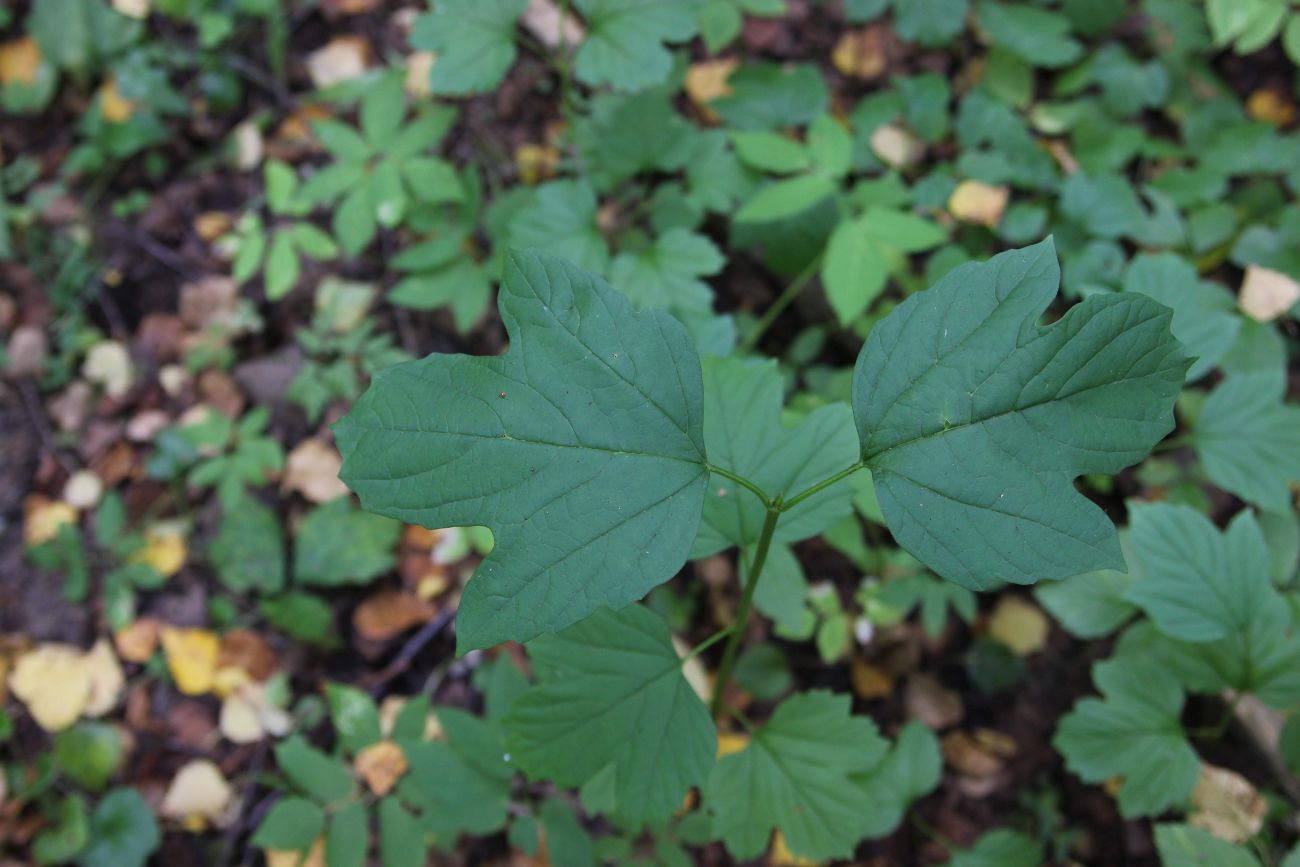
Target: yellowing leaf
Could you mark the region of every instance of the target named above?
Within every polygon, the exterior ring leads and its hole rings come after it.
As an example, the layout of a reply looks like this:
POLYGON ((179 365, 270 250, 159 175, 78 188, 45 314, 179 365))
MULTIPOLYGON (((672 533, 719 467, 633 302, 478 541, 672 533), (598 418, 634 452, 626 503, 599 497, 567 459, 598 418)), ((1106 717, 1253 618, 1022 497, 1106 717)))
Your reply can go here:
POLYGON ((35 721, 46 731, 55 732, 68 728, 80 718, 90 700, 92 691, 91 667, 86 655, 78 648, 62 644, 51 643, 42 645, 18 658, 9 680, 9 686, 15 696, 24 703, 35 721))
POLYGON ((953 215, 964 222, 995 228, 1000 222, 1007 206, 1009 195, 1009 189, 1006 185, 995 186, 976 180, 965 180, 958 185, 949 199, 948 208, 953 215))
POLYGON ((375 795, 382 797, 391 791, 409 767, 407 758, 401 748, 394 741, 382 740, 365 748, 354 758, 354 768, 375 795))
POLYGON ((35 546, 51 541, 57 537, 59 528, 66 524, 75 526, 77 519, 77 511, 70 505, 61 501, 53 501, 39 495, 32 495, 25 499, 24 504, 25 519, 24 524, 24 540, 27 546, 35 546))
POLYGON ((1243 312, 1259 322, 1269 322, 1283 315, 1300 300, 1300 283, 1284 273, 1263 267, 1253 265, 1248 267, 1239 294, 1239 304, 1243 312))
POLYGON ((779 830, 774 833, 772 848, 769 863, 772 867, 815 867, 819 864, 824 863, 798 856, 790 851, 786 842, 784 834, 779 830))
POLYGON ((104 82, 99 91, 100 103, 100 111, 104 120, 110 123, 121 123, 129 120, 135 109, 136 102, 122 97, 117 87, 115 79, 110 77, 104 82))
POLYGON ((100 717, 112 710, 116 703, 125 684, 125 679, 121 666, 110 642, 106 639, 100 639, 86 656, 90 686, 90 690, 84 713, 92 717, 100 717))
POLYGON ((1200 775, 1190 796, 1191 810, 1189 822, 1230 843, 1243 843, 1261 830, 1268 807, 1268 802, 1245 777, 1231 770, 1202 763, 1200 775))
POLYGON ((879 26, 846 32, 840 37, 832 51, 832 63, 844 75, 866 80, 880 77, 887 69, 887 60, 884 47, 884 32, 879 26))
POLYGON ((708 104, 730 94, 732 90, 728 83, 730 75, 739 67, 739 60, 735 58, 721 58, 692 64, 687 71, 684 87, 689 98, 696 106, 707 111, 708 104))
POLYGON ((297 851, 275 850, 266 850, 264 854, 267 867, 327 867, 326 854, 326 837, 317 837, 305 855, 297 851))
POLYGON ((1282 127, 1291 126, 1297 119, 1297 107, 1282 91, 1272 88, 1261 88, 1251 93, 1246 102, 1247 113, 1254 119, 1269 122, 1282 127))
POLYGON ((1035 605, 1019 596, 1007 595, 1000 598, 989 620, 989 632, 992 637, 1020 656, 1027 656, 1042 649, 1049 634, 1050 626, 1046 615, 1035 605))
POLYGON ((167 626, 162 628, 161 639, 169 670, 179 690, 186 695, 200 695, 208 692, 213 688, 221 640, 212 632, 198 628, 182 629, 167 626))
POLYGON ((42 61, 42 56, 39 45, 33 37, 27 36, 0 45, 0 86, 12 84, 31 85, 36 82, 42 61))
POLYGON ((208 760, 193 760, 182 767, 170 783, 161 806, 161 812, 164 817, 180 820, 191 830, 201 830, 209 824, 218 825, 224 824, 232 796, 233 790, 215 763, 208 760))
POLYGON ((147 564, 165 578, 174 575, 184 563, 187 555, 187 545, 180 527, 176 525, 159 523, 149 528, 145 531, 146 545, 131 556, 131 562, 147 564))
POLYGON ((115 633, 114 640, 119 656, 126 661, 139 664, 146 663, 157 649, 159 642, 160 622, 157 618, 145 617, 137 620, 115 633))
POLYGON ((543 180, 553 176, 560 157, 559 151, 552 147, 534 144, 521 144, 515 151, 515 164, 521 180, 525 185, 534 186, 543 180))

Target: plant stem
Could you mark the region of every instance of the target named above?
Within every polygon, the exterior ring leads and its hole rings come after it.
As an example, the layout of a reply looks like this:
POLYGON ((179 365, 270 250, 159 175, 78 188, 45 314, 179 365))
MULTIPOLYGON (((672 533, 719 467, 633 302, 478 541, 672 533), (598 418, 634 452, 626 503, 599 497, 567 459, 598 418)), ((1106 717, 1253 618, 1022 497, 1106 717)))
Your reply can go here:
POLYGON ((737 352, 752 351, 767 330, 780 315, 795 299, 806 285, 819 270, 823 257, 820 253, 795 278, 765 312, 753 329, 739 345, 737 352))
POLYGON ((734 630, 734 624, 718 631, 701 642, 690 650, 682 659, 683 664, 693 659, 718 642, 730 635, 734 630))
POLYGON ((759 538, 749 576, 743 592, 716 677, 712 705, 712 713, 716 717, 722 709, 725 691, 735 665, 737 652, 744 633, 755 592, 760 580, 776 526, 781 513, 780 508, 769 506, 759 538))
POLYGON ((1195 441, 1192 436, 1182 436, 1170 439, 1160 443, 1151 449, 1152 453, 1160 453, 1175 450, 1193 445, 1195 441))
POLYGON ((774 501, 759 487, 749 480, 731 471, 711 465, 706 465, 709 471, 716 474, 733 481, 749 490, 757 496, 765 507, 771 507, 774 501))
POLYGON ((837 474, 815 484, 787 500, 777 504, 776 508, 781 511, 789 510, 808 498, 833 485, 865 467, 865 463, 861 460, 837 474))

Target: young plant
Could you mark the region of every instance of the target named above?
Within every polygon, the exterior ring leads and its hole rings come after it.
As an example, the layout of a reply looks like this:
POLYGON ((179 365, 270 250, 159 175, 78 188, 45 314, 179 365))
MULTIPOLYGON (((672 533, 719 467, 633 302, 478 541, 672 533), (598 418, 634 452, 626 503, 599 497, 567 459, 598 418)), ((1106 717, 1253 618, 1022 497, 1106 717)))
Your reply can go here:
POLYGON ((849 856, 859 839, 891 830, 881 812, 898 817, 924 786, 901 784, 892 749, 870 719, 851 715, 848 697, 817 690, 788 698, 757 728, 724 701, 746 624, 775 542, 804 539, 843 517, 853 475, 867 470, 894 538, 934 572, 974 591, 1004 580, 1025 584, 1125 565, 1115 530, 1103 512, 1073 488, 1076 475, 1117 472, 1141 459, 1173 426, 1171 410, 1189 363, 1170 331, 1171 311, 1142 294, 1094 295, 1046 328, 1036 323, 1059 287, 1059 270, 1052 241, 956 268, 930 290, 909 298, 874 327, 853 371, 852 407, 828 406, 786 429, 768 404, 710 384, 694 346, 677 320, 655 310, 638 311, 604 282, 546 254, 519 252, 507 258, 499 302, 512 347, 502 358, 435 355, 385 370, 335 431, 345 460, 342 475, 370 510, 429 527, 485 524, 497 542, 464 591, 457 618, 457 647, 464 652, 510 640, 527 642, 540 681, 518 698, 503 723, 511 759, 528 777, 597 792, 607 812, 634 826, 668 819, 691 787, 700 787, 714 831, 737 859, 757 856, 778 829, 794 854, 816 859, 849 856), (719 760, 712 714, 688 684, 665 622, 646 607, 630 605, 676 574, 689 554, 739 546, 746 581, 734 623, 692 649, 690 659, 723 642, 711 712, 734 713, 752 732, 748 747, 719 760))

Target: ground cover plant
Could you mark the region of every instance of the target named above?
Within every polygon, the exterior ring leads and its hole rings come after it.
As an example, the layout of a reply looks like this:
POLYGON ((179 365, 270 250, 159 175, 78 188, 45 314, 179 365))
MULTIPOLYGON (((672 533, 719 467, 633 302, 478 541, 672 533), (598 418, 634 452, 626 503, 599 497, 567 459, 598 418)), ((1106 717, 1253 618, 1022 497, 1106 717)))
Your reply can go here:
POLYGON ((0 16, 0 864, 540 865, 1300 865, 1299 411, 1295 360, 1300 307, 1297 11, 1284 0, 303 0, 22 0, 0 16))

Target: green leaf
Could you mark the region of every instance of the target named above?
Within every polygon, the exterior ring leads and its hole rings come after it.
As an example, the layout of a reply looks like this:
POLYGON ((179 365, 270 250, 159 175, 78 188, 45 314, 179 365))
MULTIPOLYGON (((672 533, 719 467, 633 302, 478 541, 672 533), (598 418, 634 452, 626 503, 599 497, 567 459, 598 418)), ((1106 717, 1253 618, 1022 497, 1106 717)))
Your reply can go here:
POLYGON ((413 194, 422 202, 433 204, 464 201, 465 190, 455 169, 451 164, 442 159, 430 157, 413 157, 404 161, 401 166, 402 175, 413 194))
POLYGON ((1190 382, 1206 374, 1233 345, 1242 324, 1232 295, 1219 284, 1201 280, 1192 264, 1170 252, 1156 254, 1143 254, 1134 258, 1124 273, 1123 287, 1126 292, 1141 292, 1173 310, 1172 333, 1196 359, 1186 376, 1190 382))
POLYGON ((911 722, 904 726, 884 759, 871 771, 853 778, 853 784, 866 792, 872 806, 861 817, 866 824, 861 830, 862 836, 872 839, 884 837, 898 828, 910 804, 934 790, 942 777, 943 759, 938 740, 932 732, 919 723, 911 722))
MULTIPOLYGON (((820 407, 792 427, 782 422, 784 385, 775 360, 706 357, 705 362, 705 445, 714 463, 754 482, 770 496, 791 496, 852 465, 857 457, 851 413, 843 403, 820 407)), ((707 488, 702 526, 691 553, 696 559, 735 545, 743 547, 757 543, 767 509, 752 492, 721 476, 713 475, 707 488)), ((772 537, 778 543, 795 542, 815 535, 851 513, 851 489, 839 484, 814 495, 783 514, 772 537)))
POLYGON ((91 817, 89 842, 77 858, 77 863, 83 867, 144 867, 150 856, 160 846, 161 834, 157 821, 147 802, 137 791, 130 789, 115 789, 102 798, 91 817))
POLYGON ((1126 593, 1140 577, 1139 570, 1131 550, 1131 536, 1125 531, 1120 531, 1120 542, 1125 558, 1127 572, 1113 569, 1103 569, 1068 577, 1058 582, 1037 585, 1034 592, 1036 598, 1061 624, 1071 634, 1080 638, 1091 639, 1100 638, 1111 633, 1133 616, 1137 608, 1126 597, 1126 593))
POLYGON ((847 174, 851 167, 853 142, 849 132, 840 121, 829 115, 821 115, 812 122, 807 133, 807 146, 813 167, 820 173, 837 179, 847 174))
POLYGON ((972 848, 954 853, 952 858, 944 867, 1039 867, 1043 862, 1043 849, 1039 843, 1025 834, 1005 829, 999 829, 983 834, 972 848))
POLYGON ((812 162, 807 148, 801 143, 778 133, 762 131, 738 131, 732 133, 731 137, 737 156, 746 164, 761 171, 783 174, 798 172, 811 168, 812 162))
POLYGON ((244 494, 234 508, 223 511, 221 526, 209 549, 209 556, 218 577, 227 588, 237 593, 255 590, 261 593, 273 594, 283 589, 285 578, 285 555, 283 533, 276 513, 253 497, 244 494))
POLYGON ((826 83, 819 69, 813 64, 782 65, 773 63, 745 65, 730 76, 727 83, 731 93, 710 104, 729 127, 745 130, 771 130, 787 127, 803 127, 827 111, 829 95, 826 83))
POLYGON ((1131 535, 1135 555, 1144 576, 1128 590, 1127 599, 1142 608, 1164 634, 1187 642, 1215 641, 1235 632, 1245 633, 1263 606, 1282 605, 1270 582, 1268 551, 1259 525, 1249 511, 1241 511, 1222 535, 1208 518, 1188 506, 1135 504, 1130 507, 1131 535))
POLYGON ((268 299, 274 301, 284 297, 296 284, 300 275, 300 266, 292 235, 289 231, 279 231, 273 235, 265 265, 265 286, 268 299))
POLYGON ((630 178, 652 171, 675 172, 685 167, 695 145, 696 129, 674 109, 669 88, 655 88, 634 95, 604 94, 592 98, 588 112, 576 118, 573 137, 591 181, 599 190, 610 190, 630 178))
POLYGON ((635 824, 666 819, 680 807, 687 790, 703 781, 714 761, 717 740, 710 715, 681 672, 681 663, 663 619, 639 605, 616 611, 602 609, 584 621, 556 635, 540 638, 529 644, 529 653, 539 677, 539 684, 517 699, 505 721, 509 751, 516 763, 533 778, 548 778, 564 786, 582 786, 603 770, 612 766, 617 814, 635 824))
POLYGON ((366 806, 359 803, 349 803, 339 808, 330 816, 326 832, 326 864, 330 867, 364 867, 369 843, 369 830, 366 806))
POLYGON ((514 774, 499 728, 457 709, 437 708, 436 715, 446 737, 440 741, 406 740, 399 741, 410 765, 409 778, 412 789, 418 791, 427 823, 435 833, 452 837, 459 833, 488 834, 499 830, 505 825, 512 778, 514 774))
POLYGON ((459 95, 490 91, 499 84, 515 59, 514 32, 517 21, 527 5, 527 0, 438 0, 433 6, 433 11, 418 18, 411 34, 412 45, 418 49, 435 52, 439 55, 430 76, 432 93, 443 95, 459 95))
POLYGON ((1056 294, 1060 272, 1051 240, 954 269, 929 291, 911 296, 872 329, 854 371, 853 398, 864 463, 871 470, 881 508, 898 543, 941 575, 973 589, 985 589, 997 579, 1025 583, 1125 565, 1114 528, 1104 513, 1074 489, 1071 479, 1084 473, 1114 473, 1142 458, 1172 428, 1172 407, 1188 365, 1169 329, 1171 312, 1148 298, 1128 295, 1090 297, 1046 329, 1035 323, 1056 294))
POLYGON ((980 24, 994 44, 1008 51, 1034 66, 1053 68, 1068 66, 1078 60, 1083 51, 1082 46, 1070 36, 1071 26, 1069 19, 1060 14, 1027 5, 990 2, 985 1, 976 8, 980 24))
POLYGON ((1272 371, 1231 375, 1210 393, 1194 425, 1193 440, 1206 474, 1213 483, 1227 491, 1271 511, 1281 511, 1288 507, 1291 500, 1288 483, 1300 479, 1300 438, 1295 434, 1300 428, 1300 406, 1284 403, 1285 384, 1272 371))
POLYGON ((311 746, 301 737, 295 735, 276 745, 275 750, 276 762, 294 787, 300 794, 323 806, 343 801, 354 794, 354 781, 347 765, 340 759, 330 756, 311 746))
POLYGON ((295 544, 294 575, 298 581, 306 584, 332 586, 351 584, 365 584, 392 568, 395 558, 395 549, 401 533, 401 525, 393 520, 359 510, 346 495, 315 508, 301 524, 295 544))
POLYGON ((468 257, 463 257, 448 266, 430 271, 413 274, 400 280, 388 294, 388 300, 394 304, 420 310, 427 310, 447 306, 451 308, 457 330, 464 333, 473 328, 482 317, 491 299, 491 285, 482 268, 468 257))
POLYGON ((675 313, 688 311, 707 312, 712 310, 713 290, 699 278, 720 273, 725 263, 725 258, 712 241, 705 236, 682 228, 673 228, 664 233, 649 247, 637 253, 622 253, 611 264, 609 278, 611 284, 626 295, 637 308, 653 308, 675 313))
POLYGON ((344 251, 349 256, 355 256, 369 245, 378 231, 377 214, 371 198, 371 189, 369 184, 363 184, 352 189, 335 210, 332 222, 332 228, 344 251))
POLYGON ((828 298, 841 324, 848 325, 862 315, 884 288, 889 275, 906 261, 905 254, 931 249, 947 240, 947 233, 943 228, 915 214, 883 208, 872 208, 861 217, 839 223, 829 240, 821 274, 828 298))
POLYGON ((54 757, 61 771, 82 787, 95 791, 103 789, 119 767, 124 756, 122 735, 116 727, 105 723, 82 721, 71 728, 58 732, 54 739, 54 757))
POLYGON ((525 252, 508 255, 499 301, 512 349, 501 358, 438 355, 385 369, 335 431, 345 460, 341 477, 360 494, 367 508, 427 526, 488 525, 497 543, 465 590, 458 613, 458 643, 462 651, 510 640, 525 640, 576 623, 601 606, 622 607, 671 577, 681 567, 698 526, 707 478, 702 421, 703 399, 698 357, 679 323, 659 311, 634 312, 625 298, 602 281, 550 257, 525 252))
POLYGON ((1160 856, 1162 867, 1259 867, 1260 863, 1248 850, 1220 839, 1202 828, 1177 824, 1161 824, 1155 826, 1155 843, 1160 856))
POLYGON ((305 593, 288 593, 273 598, 263 599, 259 605, 260 613, 274 627, 297 639, 319 646, 328 647, 338 642, 334 630, 334 613, 330 604, 316 595, 305 593))
POLYGON ((285 163, 277 160, 268 160, 264 168, 264 177, 267 205, 273 213, 286 213, 291 210, 298 181, 297 176, 292 167, 285 163))
POLYGON ((392 143, 400 128, 406 113, 406 99, 403 87, 403 81, 401 75, 387 75, 368 89, 361 102, 360 113, 361 129, 366 140, 373 150, 381 153, 392 143))
POLYGON ((738 222, 758 223, 775 221, 804 212, 835 192, 837 187, 834 181, 822 175, 804 175, 775 182, 761 189, 744 203, 733 218, 738 222))
POLYGON ((893 0, 895 16, 894 27, 900 39, 931 47, 942 45, 964 30, 969 0, 893 0))
POLYGON ((530 201, 520 209, 509 224, 510 245, 524 249, 536 249, 565 259, 580 268, 600 274, 605 272, 608 262, 608 247, 597 223, 597 200, 594 192, 585 182, 565 180, 544 184, 535 190, 530 201))
POLYGON ((663 43, 685 41, 697 32, 693 0, 573 0, 574 5, 587 23, 588 31, 574 58, 574 72, 581 81, 593 87, 608 84, 619 90, 638 90, 665 82, 671 69, 672 57, 663 43))
POLYGON ((819 690, 793 696, 782 703, 745 749, 720 759, 705 787, 705 802, 715 816, 714 832, 723 839, 729 852, 740 861, 753 858, 765 851, 774 829, 780 829, 792 854, 815 860, 850 857, 861 835, 859 830, 872 803, 865 790, 852 784, 853 776, 873 769, 886 754, 887 746, 870 719, 850 715, 850 697, 819 690))
POLYGON ((251 840, 252 845, 264 849, 299 851, 306 850, 325 829, 325 815, 320 807, 302 798, 286 797, 275 802, 258 827, 251 840))
POLYGON ((363 691, 344 684, 329 683, 325 689, 330 708, 331 720, 342 749, 354 755, 382 738, 382 728, 378 708, 373 699, 363 691))
POLYGON ((382 799, 378 805, 379 825, 379 846, 380 862, 387 867, 422 867, 427 861, 427 847, 424 833, 419 822, 405 809, 397 798, 391 796, 382 799))
POLYGON ((1086 782, 1100 784, 1113 777, 1124 777, 1118 796, 1120 811, 1127 818, 1157 814, 1186 801, 1199 774, 1200 760, 1184 736, 1180 721, 1184 698, 1180 686, 1156 663, 1132 656, 1121 657, 1094 665, 1093 678, 1105 699, 1082 699, 1060 723, 1052 745, 1063 754, 1067 767, 1086 782))
POLYGON ((46 812, 47 825, 33 840, 31 850, 32 859, 39 865, 60 864, 70 862, 85 849, 89 840, 89 819, 85 803, 79 796, 65 795, 58 803, 55 814, 51 815, 51 811, 46 812))

